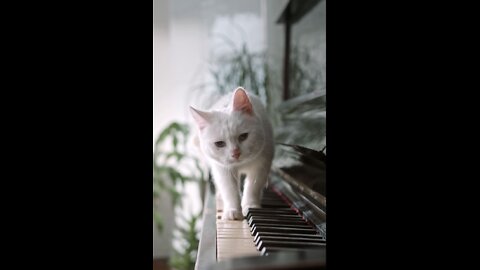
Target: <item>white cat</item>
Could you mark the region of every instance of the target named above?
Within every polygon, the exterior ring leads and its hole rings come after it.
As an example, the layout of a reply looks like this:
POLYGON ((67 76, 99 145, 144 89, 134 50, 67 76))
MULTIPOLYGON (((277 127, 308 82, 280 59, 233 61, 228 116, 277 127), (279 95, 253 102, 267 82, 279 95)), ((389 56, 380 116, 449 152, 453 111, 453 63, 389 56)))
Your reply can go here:
POLYGON ((248 214, 248 208, 259 208, 263 189, 266 185, 274 153, 274 148, 272 127, 261 100, 257 97, 246 92, 243 88, 239 87, 232 93, 222 98, 212 106, 210 111, 202 111, 189 107, 197 125, 197 143, 211 170, 214 182, 223 202, 224 209, 222 219, 227 220, 241 219, 248 214), (240 177, 243 173, 246 177, 242 198, 240 190, 240 177))

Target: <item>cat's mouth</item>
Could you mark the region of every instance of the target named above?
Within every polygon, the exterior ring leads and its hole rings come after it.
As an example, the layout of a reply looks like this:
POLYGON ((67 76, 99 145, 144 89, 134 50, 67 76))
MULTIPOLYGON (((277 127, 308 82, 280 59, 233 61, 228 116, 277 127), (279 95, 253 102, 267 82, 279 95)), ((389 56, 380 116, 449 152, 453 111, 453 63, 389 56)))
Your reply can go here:
POLYGON ((245 157, 241 157, 237 159, 233 158, 231 158, 227 159, 226 163, 228 164, 226 165, 239 165, 244 164, 244 163, 249 161, 250 159, 245 157))
POLYGON ((233 158, 229 158, 228 160, 227 158, 227 163, 230 164, 234 164, 239 163, 243 160, 240 158, 237 159, 233 158))

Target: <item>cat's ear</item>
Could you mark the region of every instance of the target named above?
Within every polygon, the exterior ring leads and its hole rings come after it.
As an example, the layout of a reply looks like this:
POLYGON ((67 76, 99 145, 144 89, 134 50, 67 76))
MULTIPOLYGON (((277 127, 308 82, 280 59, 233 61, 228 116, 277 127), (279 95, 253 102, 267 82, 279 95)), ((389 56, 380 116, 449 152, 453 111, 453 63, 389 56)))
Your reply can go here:
POLYGON ((252 115, 253 113, 253 108, 251 103, 247 95, 245 90, 240 87, 235 90, 233 100, 233 111, 239 111, 252 115))
POLYGON ((196 109, 190 106, 190 111, 196 123, 200 130, 204 129, 209 123, 210 119, 210 115, 208 112, 204 112, 196 109))

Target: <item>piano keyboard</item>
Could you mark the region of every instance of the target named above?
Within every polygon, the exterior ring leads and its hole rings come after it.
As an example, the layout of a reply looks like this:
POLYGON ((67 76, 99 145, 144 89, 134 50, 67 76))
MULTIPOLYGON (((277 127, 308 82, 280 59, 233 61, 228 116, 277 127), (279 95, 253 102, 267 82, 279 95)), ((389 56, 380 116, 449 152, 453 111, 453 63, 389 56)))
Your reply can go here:
POLYGON ((221 219, 223 207, 217 196, 217 205, 216 221, 217 229, 217 261, 223 261, 229 259, 240 257, 255 256, 264 256, 281 251, 297 251, 313 249, 324 248, 326 244, 326 239, 316 230, 315 226, 303 219, 301 213, 287 203, 288 199, 280 197, 271 187, 264 192, 262 200, 262 208, 251 208, 245 220, 225 221, 221 219))
POLYGON ((217 261, 223 261, 231 258, 253 256, 260 256, 260 252, 256 248, 251 237, 250 228, 245 219, 241 221, 237 220, 220 220, 223 212, 223 207, 221 199, 217 195, 217 203, 216 201, 217 209, 216 221, 217 235, 217 261))

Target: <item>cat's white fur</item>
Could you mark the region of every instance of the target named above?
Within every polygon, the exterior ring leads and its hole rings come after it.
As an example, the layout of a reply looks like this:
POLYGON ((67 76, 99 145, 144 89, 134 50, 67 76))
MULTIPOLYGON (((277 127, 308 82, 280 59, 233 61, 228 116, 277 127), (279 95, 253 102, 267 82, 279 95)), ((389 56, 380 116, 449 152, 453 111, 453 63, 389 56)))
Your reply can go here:
POLYGON ((203 111, 190 107, 191 113, 196 122, 197 132, 196 142, 211 170, 214 182, 222 200, 224 208, 222 219, 226 220, 241 219, 248 214, 248 208, 259 208, 263 189, 266 185, 274 153, 273 133, 271 124, 264 107, 260 99, 239 87, 215 103, 209 111, 203 111), (241 195, 240 175, 246 175, 242 194, 241 195), (226 146, 218 147, 214 142, 224 142, 226 146), (247 138, 243 140, 239 137, 244 133, 248 133, 247 138))

